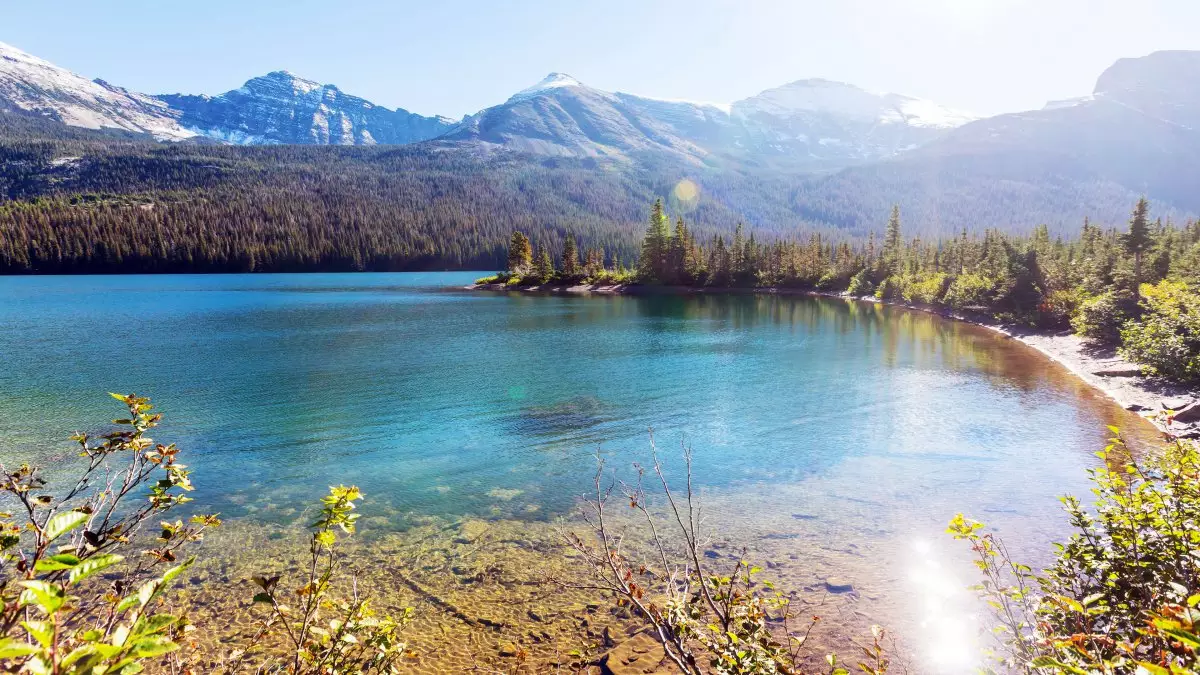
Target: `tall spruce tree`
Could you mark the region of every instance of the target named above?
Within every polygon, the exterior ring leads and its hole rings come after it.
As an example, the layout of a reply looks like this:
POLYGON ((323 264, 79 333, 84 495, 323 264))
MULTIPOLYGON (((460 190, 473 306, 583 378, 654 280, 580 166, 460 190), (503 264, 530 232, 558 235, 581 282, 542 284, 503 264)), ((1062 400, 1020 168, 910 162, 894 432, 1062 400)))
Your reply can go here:
POLYGON ((901 228, 900 213, 898 205, 893 205, 886 230, 882 257, 886 275, 894 274, 899 271, 899 266, 903 244, 901 228))
POLYGON ((565 240, 562 255, 562 274, 565 279, 573 279, 581 275, 581 269, 578 248, 573 234, 568 234, 565 240))
POLYGON ((638 274, 641 280, 648 283, 660 283, 664 281, 666 275, 668 246, 670 237, 667 217, 663 209, 662 200, 658 199, 653 205, 647 230, 642 245, 638 274))
POLYGON ((532 266, 532 248, 528 237, 522 232, 514 231, 511 237, 507 260, 508 272, 515 276, 522 277, 530 273, 532 266))
POLYGON ((1122 236, 1121 242, 1125 252, 1133 257, 1133 290, 1136 298, 1140 298, 1140 286, 1143 277, 1142 272, 1143 255, 1153 246, 1153 239, 1148 221, 1148 200, 1143 196, 1138 201, 1131 215, 1128 231, 1122 236))
POLYGON ((553 262, 547 250, 543 247, 539 246, 538 252, 535 258, 534 264, 533 275, 539 283, 546 283, 553 279, 555 272, 553 262))

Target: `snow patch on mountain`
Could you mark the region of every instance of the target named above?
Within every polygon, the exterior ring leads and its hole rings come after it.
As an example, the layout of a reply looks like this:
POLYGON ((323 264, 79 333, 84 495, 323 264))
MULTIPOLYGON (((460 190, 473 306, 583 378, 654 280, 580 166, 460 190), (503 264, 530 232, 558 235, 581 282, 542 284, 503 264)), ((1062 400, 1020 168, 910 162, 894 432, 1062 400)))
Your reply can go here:
POLYGON ((835 116, 842 119, 859 122, 874 122, 886 124, 905 124, 910 126, 928 128, 953 128, 979 118, 972 114, 946 108, 930 101, 897 94, 882 94, 871 92, 849 84, 816 78, 798 81, 766 91, 734 104, 734 108, 745 116, 765 114, 776 117, 790 117, 799 114, 818 114, 835 116))
POLYGON ((162 101, 107 84, 101 80, 93 81, 43 60, 5 43, 0 43, 0 107, 53 118, 71 126, 95 129, 119 129, 139 133, 148 133, 160 140, 182 140, 197 135, 178 124, 178 115, 162 101))
POLYGON ((623 94, 651 101, 675 104, 714 109, 727 115, 731 113, 733 104, 691 100, 687 99, 655 97, 636 94, 630 94, 626 92, 616 92, 619 94, 623 94))
POLYGON ((576 87, 583 86, 579 81, 568 75, 556 72, 552 72, 536 84, 520 91, 510 97, 509 101, 516 101, 531 97, 552 90, 567 87, 576 87))

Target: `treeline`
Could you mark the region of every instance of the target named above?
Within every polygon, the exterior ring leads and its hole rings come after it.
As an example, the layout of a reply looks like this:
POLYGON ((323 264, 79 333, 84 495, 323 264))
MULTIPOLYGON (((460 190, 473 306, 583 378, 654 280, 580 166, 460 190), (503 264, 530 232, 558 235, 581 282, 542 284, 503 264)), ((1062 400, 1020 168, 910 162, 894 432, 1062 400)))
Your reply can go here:
POLYGON ((1200 222, 1192 220, 1180 225, 1150 218, 1148 201, 1137 202, 1126 229, 1100 228, 1085 220, 1078 238, 1052 238, 1047 227, 1039 226, 1031 235, 1013 235, 993 230, 931 240, 904 237, 899 208, 893 209, 882 238, 872 234, 863 242, 830 239, 814 233, 805 240, 760 241, 737 228, 730 238, 720 234, 705 237, 693 233, 681 217, 671 225, 660 200, 654 204, 635 271, 604 268, 594 250, 582 258, 576 241, 569 241, 555 263, 547 249, 534 250, 521 232, 512 234, 505 282, 514 284, 627 282, 674 286, 726 288, 797 288, 875 297, 883 300, 985 313, 1003 320, 1044 327, 1070 327, 1090 339, 1120 346, 1124 355, 1145 366, 1148 372, 1180 380, 1200 380, 1200 222))
MULTIPOLYGON (((568 235, 603 251, 606 267, 636 264, 645 205, 661 194, 670 212, 687 214, 686 232, 711 253, 720 234, 730 264, 704 262, 715 284, 746 282, 735 224, 745 222, 758 247, 784 243, 783 259, 803 255, 790 241, 807 247, 810 233, 824 246, 837 241, 859 249, 886 217, 891 193, 916 193, 889 175, 853 173, 838 179, 798 176, 729 161, 701 167, 647 154, 631 161, 539 157, 432 142, 406 146, 353 147, 160 144, 130 134, 77 129, 49 121, 0 113, 0 274, 67 273, 321 271, 503 268, 508 235, 515 229, 527 233, 533 245, 560 254, 568 235), (675 191, 685 178, 697 188, 698 197, 681 201, 675 191)), ((969 223, 973 230, 995 223, 1004 232, 1036 221, 1032 213, 1052 219, 1068 212, 1063 202, 990 191, 977 184, 955 184, 930 207, 909 216, 905 229, 932 240, 943 237, 950 222, 969 223)), ((1109 201, 1089 192, 1056 192, 1072 204, 1086 203, 1105 216, 1113 211, 1109 201)), ((695 283, 699 276, 677 278, 676 283, 695 283)))

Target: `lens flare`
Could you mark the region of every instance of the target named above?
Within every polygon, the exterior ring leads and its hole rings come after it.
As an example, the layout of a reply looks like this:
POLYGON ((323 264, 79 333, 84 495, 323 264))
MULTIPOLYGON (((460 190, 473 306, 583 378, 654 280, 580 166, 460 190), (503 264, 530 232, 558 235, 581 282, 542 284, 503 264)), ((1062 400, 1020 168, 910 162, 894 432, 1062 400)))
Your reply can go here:
POLYGON ((699 187, 695 182, 685 178, 678 182, 672 191, 672 195, 680 208, 690 211, 695 207, 698 201, 700 192, 699 187))

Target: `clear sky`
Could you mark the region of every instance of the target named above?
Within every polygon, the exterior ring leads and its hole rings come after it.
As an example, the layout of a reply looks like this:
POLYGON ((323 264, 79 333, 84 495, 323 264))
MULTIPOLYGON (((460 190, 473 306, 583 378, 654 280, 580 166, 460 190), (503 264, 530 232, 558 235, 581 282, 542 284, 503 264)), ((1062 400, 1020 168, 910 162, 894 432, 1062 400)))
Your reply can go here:
POLYGON ((984 115, 1040 107, 1048 100, 1088 94, 1098 74, 1116 59, 1164 49, 1200 49, 1200 0, 419 0, 210 0, 188 3, 159 0, 5 0, 0 3, 0 40, 87 76, 145 92, 221 93, 270 70, 285 69, 390 107, 457 117, 500 102, 552 71, 563 71, 594 87, 662 97, 726 103, 800 78, 819 77, 849 82, 868 89, 908 94, 984 115))

